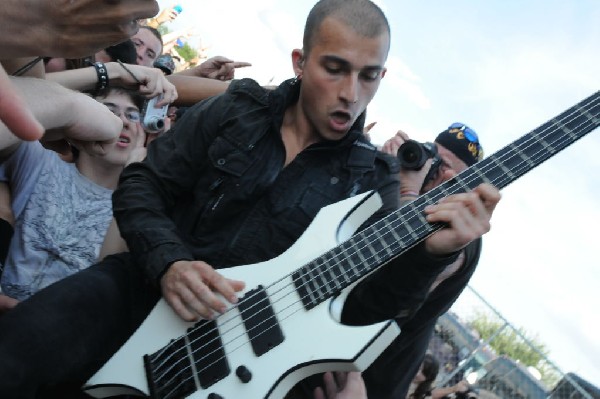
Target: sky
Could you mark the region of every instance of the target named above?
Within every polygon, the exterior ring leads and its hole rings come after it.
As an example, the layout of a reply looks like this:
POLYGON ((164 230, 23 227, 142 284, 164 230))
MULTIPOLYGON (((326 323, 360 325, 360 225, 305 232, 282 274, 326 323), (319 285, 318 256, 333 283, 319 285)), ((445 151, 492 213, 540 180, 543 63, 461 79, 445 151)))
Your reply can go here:
MULTIPOLYGON (((478 132, 486 154, 493 153, 600 89, 600 2, 596 0, 462 0, 444 1, 378 0, 391 25, 392 39, 386 75, 367 113, 367 122, 378 122, 372 132, 373 142, 381 144, 400 129, 419 141, 431 141, 452 122, 462 121, 478 132)), ((482 258, 470 284, 510 322, 537 337, 550 350, 550 359, 565 372, 574 372, 600 387, 600 262, 596 232, 600 221, 600 131, 596 130, 502 190, 503 197, 492 219, 492 230, 485 236, 482 258)), ((253 66, 236 71, 236 78, 250 77, 262 84, 275 84, 292 77, 291 50, 301 47, 304 21, 314 2, 305 0, 233 0, 229 1, 179 0, 184 12, 169 26, 174 30, 193 26, 196 35, 189 40, 191 44, 207 48, 208 56, 223 55, 238 61, 250 61, 253 66)), ((176 3, 168 1, 158 1, 163 8, 176 3)))

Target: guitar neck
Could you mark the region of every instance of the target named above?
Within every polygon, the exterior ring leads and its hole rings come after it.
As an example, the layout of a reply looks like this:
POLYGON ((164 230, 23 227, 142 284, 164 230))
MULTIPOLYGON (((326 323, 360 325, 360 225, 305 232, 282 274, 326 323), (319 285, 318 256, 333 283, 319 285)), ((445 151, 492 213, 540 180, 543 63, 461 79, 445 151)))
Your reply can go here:
POLYGON ((470 191, 482 183, 489 183, 500 189, 505 187, 520 177, 600 126, 600 92, 597 92, 539 127, 423 195, 411 203, 392 213, 298 270, 294 275, 294 281, 306 308, 311 309, 362 277, 408 250, 442 227, 442 224, 431 224, 424 219, 424 208, 449 195, 470 191))

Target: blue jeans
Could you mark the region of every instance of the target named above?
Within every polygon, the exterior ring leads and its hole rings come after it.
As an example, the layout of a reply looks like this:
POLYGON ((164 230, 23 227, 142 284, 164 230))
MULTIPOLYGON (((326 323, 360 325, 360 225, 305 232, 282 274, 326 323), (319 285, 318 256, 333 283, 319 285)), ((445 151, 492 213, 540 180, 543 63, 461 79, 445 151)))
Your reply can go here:
POLYGON ((137 266, 129 254, 125 253, 109 257, 100 263, 47 287, 0 317, 0 398, 18 399, 39 397, 44 392, 57 386, 81 386, 116 352, 147 316, 161 296, 158 287, 147 280, 141 268, 137 266))

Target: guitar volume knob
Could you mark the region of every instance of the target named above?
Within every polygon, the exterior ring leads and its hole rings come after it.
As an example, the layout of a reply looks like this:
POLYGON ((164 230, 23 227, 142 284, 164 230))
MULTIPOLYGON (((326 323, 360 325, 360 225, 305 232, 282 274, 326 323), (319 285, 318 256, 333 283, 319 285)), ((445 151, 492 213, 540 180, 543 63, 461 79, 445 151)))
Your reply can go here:
POLYGON ((242 383, 249 383, 252 378, 252 374, 249 369, 245 366, 241 365, 243 366, 239 366, 236 370, 236 374, 242 383))

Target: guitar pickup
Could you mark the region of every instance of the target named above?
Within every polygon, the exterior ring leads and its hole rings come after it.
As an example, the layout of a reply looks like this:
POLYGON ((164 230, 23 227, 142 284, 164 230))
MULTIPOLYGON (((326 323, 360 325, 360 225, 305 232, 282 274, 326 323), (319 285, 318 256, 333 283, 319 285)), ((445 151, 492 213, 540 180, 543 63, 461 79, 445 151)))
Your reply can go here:
POLYGON ((263 286, 259 286, 255 289, 250 291, 239 301, 238 308, 240 312, 249 338, 254 352, 258 356, 262 355, 283 342, 284 338, 282 330, 263 286))

